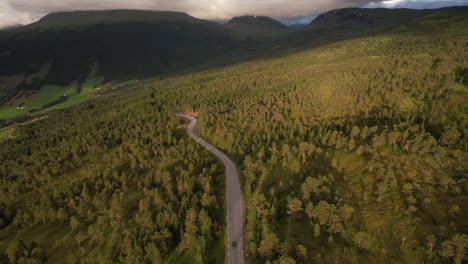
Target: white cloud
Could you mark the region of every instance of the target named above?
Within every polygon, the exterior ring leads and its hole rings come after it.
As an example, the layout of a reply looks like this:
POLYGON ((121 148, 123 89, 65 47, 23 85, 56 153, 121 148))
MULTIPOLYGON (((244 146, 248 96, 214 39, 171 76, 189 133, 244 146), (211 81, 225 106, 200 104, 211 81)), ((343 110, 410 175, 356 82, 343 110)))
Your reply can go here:
POLYGON ((381 1, 372 2, 365 6, 366 7, 374 8, 378 7, 391 8, 413 8, 417 9, 434 8, 438 8, 450 6, 461 5, 468 5, 468 0, 385 0, 381 1))
POLYGON ((42 16, 40 15, 35 15, 32 13, 27 11, 23 11, 15 10, 8 1, 0 1, 0 27, 18 24, 27 24, 32 22, 36 20, 42 16))
POLYGON ((361 6, 370 2, 370 0, 295 0, 292 4, 290 0, 135 0, 131 1, 127 0, 82 0, 78 1, 74 0, 0 0, 0 27, 17 23, 29 23, 51 12, 58 11, 85 10, 120 9, 142 9, 155 10, 178 11, 185 12, 193 16, 206 19, 226 19, 236 16, 247 14, 274 16, 302 16, 326 11, 336 8, 356 6, 361 6))

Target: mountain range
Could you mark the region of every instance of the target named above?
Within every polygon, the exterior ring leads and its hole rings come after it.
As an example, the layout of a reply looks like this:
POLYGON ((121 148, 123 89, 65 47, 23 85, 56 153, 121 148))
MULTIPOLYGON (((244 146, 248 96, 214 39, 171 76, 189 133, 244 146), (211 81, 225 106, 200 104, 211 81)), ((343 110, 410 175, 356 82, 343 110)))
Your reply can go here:
POLYGON ((468 7, 452 7, 430 10, 349 8, 333 10, 320 15, 308 25, 293 27, 298 29, 292 30, 272 18, 252 15, 236 17, 224 24, 194 18, 184 13, 134 10, 83 11, 51 13, 33 24, 6 30, 0 32, 0 104, 12 104, 16 99, 33 95, 43 85, 50 84, 66 86, 76 82, 82 83, 88 78, 102 76, 106 82, 153 76, 163 76, 207 65, 242 60, 300 47, 305 48, 333 41, 365 35, 373 31, 398 25, 420 17, 439 12, 467 12, 468 7))

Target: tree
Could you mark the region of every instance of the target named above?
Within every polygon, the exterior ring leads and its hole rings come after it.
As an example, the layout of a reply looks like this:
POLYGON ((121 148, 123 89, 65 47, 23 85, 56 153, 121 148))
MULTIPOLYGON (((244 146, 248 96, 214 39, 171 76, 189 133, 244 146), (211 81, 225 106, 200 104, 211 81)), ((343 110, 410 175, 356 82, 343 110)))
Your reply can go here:
POLYGON ((115 191, 112 197, 111 204, 109 212, 109 215, 111 219, 115 219, 116 221, 114 222, 120 223, 124 216, 124 210, 122 202, 120 198, 118 197, 120 196, 118 191, 115 191))
POLYGON ((76 230, 81 226, 81 224, 77 217, 75 216, 71 216, 70 219, 70 228, 75 231, 76 230))
POLYGON ((455 264, 461 264, 463 259, 465 255, 465 249, 467 248, 468 244, 468 235, 462 234, 456 234, 456 235, 451 238, 453 239, 446 240, 442 242, 440 252, 439 250, 440 255, 446 258, 452 258, 455 264))
POLYGON ((451 215, 454 218, 459 215, 461 210, 459 206, 457 205, 452 205, 449 210, 450 217, 451 215))
POLYGON ((320 229, 321 231, 321 229, 319 224, 315 224, 314 227, 314 235, 315 237, 319 237, 321 233, 320 229))
POLYGON ((380 134, 382 135, 377 135, 373 137, 373 146, 376 148, 380 147, 386 144, 386 134, 384 133, 380 134))
POLYGON ((410 183, 405 183, 403 186, 403 192, 407 195, 405 196, 410 196, 412 194, 413 190, 413 185, 410 183))
POLYGON ((272 260, 276 254, 278 249, 279 241, 278 237, 274 233, 268 232, 264 237, 264 239, 262 240, 258 249, 259 255, 266 259, 272 260))
POLYGON ((335 145, 336 143, 337 137, 339 133, 337 131, 333 131, 328 141, 327 146, 329 146, 330 147, 335 145))
POLYGON ((358 247, 358 248, 365 249, 369 249, 370 247, 370 238, 368 234, 362 231, 360 231, 354 235, 354 241, 358 247))
POLYGON ((304 246, 300 244, 297 244, 296 249, 296 254, 297 256, 300 260, 305 261, 307 257, 307 248, 304 246))
POLYGON ((209 195, 211 194, 205 193, 204 193, 201 198, 201 203, 204 208, 206 208, 210 207, 214 200, 214 196, 209 195))
POLYGON ((345 137, 340 136, 337 140, 336 143, 336 147, 337 149, 341 149, 347 146, 348 141, 347 140, 345 137))
POLYGON ((364 154, 366 150, 364 146, 362 145, 360 145, 356 151, 357 154, 360 155, 364 154))
POLYGON ((162 260, 160 251, 156 246, 154 243, 151 242, 146 245, 145 250, 146 254, 146 258, 148 261, 149 262, 153 264, 159 264, 163 263, 162 260))
POLYGON ((288 207, 287 213, 291 215, 298 215, 299 213, 303 211, 302 202, 302 201, 297 198, 293 198, 288 202, 287 209, 288 207))
POLYGON ((75 239, 77 242, 80 248, 81 246, 82 248, 82 243, 86 241, 88 238, 89 237, 87 233, 85 232, 79 231, 81 232, 79 232, 75 235, 75 239))
POLYGON ((315 178, 311 177, 307 177, 305 181, 301 186, 302 196, 302 200, 305 202, 310 201, 313 196, 318 194, 320 188, 324 182, 324 181, 323 177, 315 178))
POLYGON ((449 128, 443 133, 440 139, 440 144, 448 146, 452 146, 458 143, 462 135, 456 128, 449 128))
POLYGON ((342 222, 342 220, 340 216, 336 214, 332 214, 329 221, 329 232, 332 233, 337 234, 343 232, 344 228, 342 222))
POLYGON ((310 203, 307 203, 305 210, 306 215, 311 219, 314 215, 314 204, 313 206, 312 202, 308 202, 310 203))
POLYGON ((350 151, 355 149, 356 147, 355 142, 353 138, 351 138, 348 143, 348 150, 350 151))
POLYGON ((194 208, 190 208, 187 212, 186 214, 185 223, 185 233, 184 231, 183 237, 180 244, 181 246, 181 250, 187 250, 191 248, 191 246, 196 244, 198 231, 199 229, 197 218, 198 218, 196 210, 194 208))
POLYGON ((443 186, 445 191, 447 192, 450 186, 455 183, 453 179, 449 176, 445 174, 442 174, 440 177, 440 181, 442 185, 443 186))
POLYGON ((40 247, 37 243, 33 242, 31 242, 30 249, 30 253, 29 263, 43 263, 44 260, 46 256, 44 249, 40 247))
POLYGON ((201 234, 205 236, 206 237, 210 237, 210 234, 212 226, 212 220, 205 209, 202 209, 200 212, 199 217, 199 221, 201 234))
POLYGON ((17 259, 20 257, 25 255, 25 251, 27 251, 27 248, 23 241, 19 240, 14 240, 13 242, 9 243, 9 244, 6 250, 6 253, 11 264, 12 263, 16 263, 17 259))
POLYGON ((427 235, 427 240, 426 245, 429 251, 429 253, 433 253, 432 252, 435 246, 436 241, 436 237, 433 235, 429 235, 428 237, 427 235))
POLYGON ((349 221, 353 215, 355 211, 356 210, 352 207, 346 204, 340 208, 339 211, 339 212, 341 216, 344 221, 349 221))
POLYGON ((89 201, 91 200, 91 196, 87 185, 86 183, 87 182, 83 183, 82 189, 81 196, 84 200, 88 202, 89 201))
POLYGON ((320 201, 316 207, 315 205, 314 216, 314 217, 318 219, 321 226, 327 224, 332 214, 334 206, 325 201, 320 201))
POLYGON ((266 201, 265 195, 261 193, 259 194, 254 194, 252 198, 252 205, 255 209, 257 212, 259 216, 266 215, 267 213, 267 211, 265 207, 266 201))
POLYGON ((369 129, 366 125, 361 131, 361 137, 364 141, 367 137, 369 132, 369 129))
POLYGON ((281 256, 278 262, 280 264, 296 264, 296 261, 290 257, 285 255, 281 256))
POLYGON ((389 143, 395 146, 396 146, 400 139, 400 132, 398 131, 390 131, 392 132, 388 133, 388 139, 389 143))
POLYGON ((354 138, 359 136, 360 132, 360 131, 359 127, 355 126, 354 125, 351 132, 351 136, 354 138))

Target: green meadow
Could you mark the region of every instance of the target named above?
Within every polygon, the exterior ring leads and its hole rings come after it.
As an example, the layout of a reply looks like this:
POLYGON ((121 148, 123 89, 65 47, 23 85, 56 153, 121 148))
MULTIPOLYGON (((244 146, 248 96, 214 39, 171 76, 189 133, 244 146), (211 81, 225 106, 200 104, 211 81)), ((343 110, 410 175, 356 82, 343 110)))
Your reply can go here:
POLYGON ((63 109, 72 105, 83 102, 94 97, 90 93, 94 92, 99 85, 103 82, 103 77, 92 78, 85 81, 82 85, 81 93, 77 93, 76 87, 69 87, 53 85, 45 85, 23 105, 24 109, 18 109, 12 106, 6 106, 0 107, 0 119, 7 119, 19 116, 27 113, 33 110, 39 110, 32 113, 32 116, 37 116, 53 110, 63 109), (57 100, 63 96, 67 96, 66 101, 54 105, 45 109, 41 109, 43 106, 48 104, 57 100))

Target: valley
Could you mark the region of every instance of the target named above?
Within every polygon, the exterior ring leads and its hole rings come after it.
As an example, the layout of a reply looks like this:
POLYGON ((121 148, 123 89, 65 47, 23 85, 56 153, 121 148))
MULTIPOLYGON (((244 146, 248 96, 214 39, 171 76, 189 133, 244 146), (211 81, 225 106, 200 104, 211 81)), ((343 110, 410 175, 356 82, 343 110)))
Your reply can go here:
POLYGON ((468 240, 467 204, 468 146, 467 136, 468 70, 468 10, 465 6, 429 10, 345 8, 326 12, 306 26, 292 31, 265 17, 244 16, 222 25, 197 19, 181 13, 124 10, 60 13, 50 15, 36 23, 0 34, 0 51, 11 51, 8 59, 0 62, 0 75, 11 77, 8 88, 1 89, 0 127, 0 262, 5 263, 328 263, 465 263, 468 240), (35 43, 50 43, 57 42, 53 49, 34 47, 35 43), (21 82, 11 76, 24 76, 21 82), (83 45, 73 47, 72 40, 83 45))

